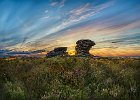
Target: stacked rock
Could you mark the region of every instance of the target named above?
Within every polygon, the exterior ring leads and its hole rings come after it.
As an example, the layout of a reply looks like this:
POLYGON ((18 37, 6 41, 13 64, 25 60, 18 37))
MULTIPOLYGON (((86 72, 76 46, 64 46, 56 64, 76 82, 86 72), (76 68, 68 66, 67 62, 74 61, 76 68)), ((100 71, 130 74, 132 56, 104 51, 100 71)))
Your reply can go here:
POLYGON ((95 45, 94 41, 92 41, 88 39, 82 39, 80 40, 79 40, 75 43, 77 44, 75 48, 76 52, 76 56, 90 56, 91 54, 90 55, 89 51, 91 48, 91 47, 95 45))
POLYGON ((46 57, 52 57, 60 55, 63 56, 67 55, 67 51, 66 53, 67 47, 60 47, 56 48, 53 48, 55 49, 46 54, 46 57))

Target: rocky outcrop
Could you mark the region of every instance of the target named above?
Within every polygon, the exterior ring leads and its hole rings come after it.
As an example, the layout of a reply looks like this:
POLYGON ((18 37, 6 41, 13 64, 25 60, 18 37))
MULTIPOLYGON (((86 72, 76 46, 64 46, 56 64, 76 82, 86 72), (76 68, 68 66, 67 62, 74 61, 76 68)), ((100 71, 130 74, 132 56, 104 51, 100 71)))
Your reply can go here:
POLYGON ((48 53, 47 53, 46 57, 52 57, 60 55, 63 56, 67 55, 67 51, 66 53, 67 49, 67 47, 59 47, 57 48, 56 48, 48 53))
POLYGON ((92 41, 88 39, 80 39, 82 40, 78 40, 76 43, 76 47, 75 48, 76 52, 76 56, 90 56, 91 54, 90 55, 89 51, 91 48, 91 47, 95 45, 94 41, 92 41))
MULTIPOLYGON (((92 47, 93 46, 95 45, 94 41, 87 39, 80 39, 82 40, 78 40, 76 43, 75 52, 76 50, 76 56, 94 56, 90 54, 89 51, 92 47)), ((47 53, 46 57, 49 57, 60 56, 58 55, 63 56, 68 56, 68 53, 65 51, 67 51, 67 47, 60 47, 56 48, 48 53, 47 53)))

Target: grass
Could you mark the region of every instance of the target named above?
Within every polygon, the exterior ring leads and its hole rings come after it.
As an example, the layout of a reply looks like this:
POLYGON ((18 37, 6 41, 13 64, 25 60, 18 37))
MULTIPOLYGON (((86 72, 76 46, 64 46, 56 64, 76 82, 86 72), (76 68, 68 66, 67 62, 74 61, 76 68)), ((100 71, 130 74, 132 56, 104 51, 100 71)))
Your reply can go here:
POLYGON ((101 58, 99 59, 95 59, 87 57, 55 57, 51 58, 18 58, 14 60, 3 60, 5 59, 0 60, 0 100, 77 100, 132 100, 140 100, 140 59, 127 58, 121 59, 105 59, 101 58))

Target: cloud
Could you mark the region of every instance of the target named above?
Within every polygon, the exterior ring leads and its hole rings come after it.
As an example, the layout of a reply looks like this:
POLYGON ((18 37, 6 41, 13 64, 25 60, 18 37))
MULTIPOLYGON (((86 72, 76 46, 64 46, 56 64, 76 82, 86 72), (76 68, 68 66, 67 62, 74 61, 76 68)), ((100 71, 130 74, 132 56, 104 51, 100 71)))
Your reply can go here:
POLYGON ((42 54, 40 53, 45 53, 46 55, 46 50, 43 49, 41 50, 27 51, 16 51, 5 49, 1 50, 0 51, 0 58, 12 56, 31 56, 36 54, 37 55, 42 54))
MULTIPOLYGON (((46 37, 51 34, 52 34, 53 37, 53 34, 57 36, 56 33, 60 32, 61 31, 66 29, 67 28, 77 24, 81 22, 91 16, 93 16, 92 13, 93 12, 95 13, 100 11, 102 7, 105 8, 105 5, 102 4, 94 7, 91 7, 91 5, 87 3, 82 7, 83 6, 79 7, 73 8, 73 11, 67 11, 67 14, 63 16, 59 17, 61 16, 58 14, 59 16, 52 16, 50 13, 52 12, 48 9, 44 12, 48 14, 48 11, 50 15, 39 15, 38 16, 39 19, 33 18, 33 17, 26 20, 22 18, 20 14, 24 13, 26 10, 24 12, 19 9, 20 13, 19 13, 17 18, 16 21, 19 22, 20 26, 19 26, 14 29, 13 28, 13 32, 10 31, 6 33, 12 33, 7 35, 9 36, 6 36, 6 40, 7 38, 9 39, 5 45, 10 46, 12 49, 12 46, 16 47, 22 45, 22 48, 24 48, 24 46, 27 46, 26 43, 34 44, 33 40, 36 43, 41 40, 41 44, 43 40, 47 41, 51 40, 49 39, 46 40, 46 37), (25 42, 23 46, 22 43, 25 37, 29 37, 28 38, 25 42), (54 17, 60 18, 58 19, 54 19, 54 17), (93 9, 95 10, 92 10, 93 9), (52 23, 53 22, 55 23, 52 23), (11 38, 8 38, 9 37, 11 38), (19 38, 16 38, 17 37, 19 38), (8 44, 10 45, 7 45, 8 44)), ((60 5, 60 7, 63 7, 65 4, 66 0, 62 0, 61 2, 52 2, 51 5, 53 6, 60 5)), ((62 12, 64 11, 63 9, 62 12)), ((27 10, 29 10, 28 8, 27 10)))
POLYGON ((59 3, 60 7, 60 8, 64 7, 66 0, 63 0, 59 3))
MULTIPOLYGON (((130 34, 123 36, 119 36, 113 39, 111 39, 100 41, 100 43, 106 42, 111 43, 119 43, 128 42, 129 44, 129 41, 134 42, 135 42, 135 40, 139 40, 140 36, 140 33, 133 33, 135 34, 130 34)), ((134 44, 135 44, 136 43, 134 43, 134 44)))
POLYGON ((49 17, 50 16, 45 16, 41 18, 39 19, 48 19, 49 17))
POLYGON ((124 41, 114 41, 112 42, 110 43, 117 43, 122 42, 124 41))
POLYGON ((45 13, 48 13, 49 11, 50 10, 45 10, 45 13))
POLYGON ((55 6, 59 3, 57 2, 53 2, 49 5, 54 6, 55 6))
POLYGON ((50 5, 53 6, 59 6, 60 8, 64 7, 66 0, 61 0, 57 2, 57 1, 51 3, 50 5))
MULTIPOLYGON (((79 7, 72 10, 68 12, 66 17, 67 17, 66 19, 62 20, 62 22, 58 25, 51 29, 47 31, 46 35, 52 34, 60 31, 66 28, 79 23, 81 21, 83 21, 89 17, 90 17, 96 14, 106 8, 110 6, 111 3, 110 2, 108 3, 103 4, 96 6, 98 7, 92 7, 90 8, 89 4, 87 4, 84 6, 79 8, 79 7)), ((43 38, 45 37, 43 36, 42 36, 43 38)))
POLYGON ((70 13, 71 14, 74 16, 74 15, 77 16, 82 14, 83 13, 91 10, 91 8, 89 8, 90 4, 89 3, 85 4, 85 5, 71 10, 70 13))
POLYGON ((92 6, 88 4, 86 4, 82 7, 83 6, 79 7, 78 7, 72 10, 67 13, 67 19, 61 20, 63 21, 59 24, 48 30, 47 31, 42 37, 43 38, 38 39, 44 41, 49 35, 50 33, 53 37, 53 34, 55 37, 56 33, 55 35, 56 32, 58 37, 59 34, 60 36, 59 32, 67 28, 77 24, 84 20, 84 19, 88 19, 87 18, 92 16, 96 14, 106 8, 110 6, 112 3, 109 2, 109 3, 102 4, 94 7, 90 7, 92 6), (46 37, 45 35, 46 33, 46 37))
POLYGON ((110 6, 111 3, 110 2, 108 3, 103 4, 93 7, 88 3, 81 7, 76 8, 70 11, 67 15, 68 15, 68 19, 63 22, 62 22, 61 26, 68 26, 72 24, 74 25, 75 24, 81 21, 83 21, 88 18, 95 15, 96 14, 100 12, 104 9, 110 6))

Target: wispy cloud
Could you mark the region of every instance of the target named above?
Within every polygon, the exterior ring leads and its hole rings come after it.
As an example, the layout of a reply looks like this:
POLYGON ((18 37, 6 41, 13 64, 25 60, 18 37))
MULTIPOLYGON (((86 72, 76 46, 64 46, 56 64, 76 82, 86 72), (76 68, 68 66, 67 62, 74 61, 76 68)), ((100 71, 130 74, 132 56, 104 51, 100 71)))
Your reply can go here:
POLYGON ((59 6, 60 8, 64 7, 66 0, 62 0, 58 1, 54 1, 49 5, 54 6, 59 6))
POLYGON ((59 4, 60 4, 60 8, 64 7, 66 0, 62 0, 59 4))
MULTIPOLYGON (((47 35, 55 33, 60 31, 66 28, 71 26, 72 25, 78 24, 79 22, 83 21, 88 18, 98 13, 104 9, 112 5, 112 2, 110 2, 108 3, 102 4, 95 7, 90 6, 92 5, 86 4, 85 6, 81 7, 75 8, 67 13, 67 19, 62 20, 62 22, 58 25, 51 29, 46 32, 46 36, 47 35)), ((41 40, 46 37, 44 37, 45 34, 43 35, 41 40)))
POLYGON ((90 7, 90 4, 88 3, 86 4, 85 5, 71 10, 70 13, 71 14, 74 16, 78 16, 84 13, 92 10, 90 7))
POLYGON ((57 2, 53 2, 49 5, 54 6, 55 6, 59 3, 57 2))
POLYGON ((50 10, 45 10, 45 13, 48 13, 49 11, 50 10))
POLYGON ((45 16, 40 19, 48 19, 49 17, 50 16, 45 16))

